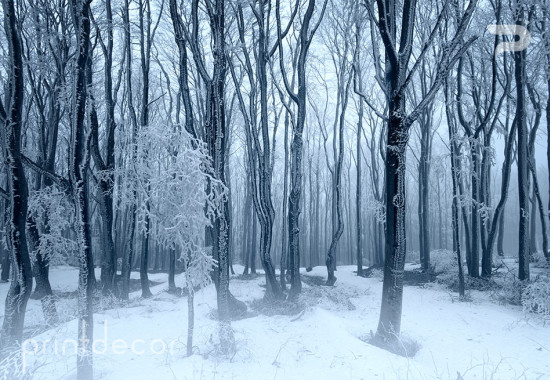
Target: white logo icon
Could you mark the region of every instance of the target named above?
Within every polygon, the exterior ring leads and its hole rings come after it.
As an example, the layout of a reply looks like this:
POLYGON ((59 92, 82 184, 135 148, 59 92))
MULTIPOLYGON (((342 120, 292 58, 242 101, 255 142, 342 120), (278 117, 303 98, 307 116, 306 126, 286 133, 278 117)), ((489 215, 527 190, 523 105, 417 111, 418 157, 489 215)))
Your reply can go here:
POLYGON ((495 50, 495 55, 505 52, 516 52, 521 51, 526 49, 530 43, 531 39, 530 33, 526 27, 520 25, 510 24, 506 24, 500 25, 492 24, 487 26, 487 30, 492 34, 499 35, 512 35, 520 37, 517 41, 506 41, 500 42, 497 46, 495 50))

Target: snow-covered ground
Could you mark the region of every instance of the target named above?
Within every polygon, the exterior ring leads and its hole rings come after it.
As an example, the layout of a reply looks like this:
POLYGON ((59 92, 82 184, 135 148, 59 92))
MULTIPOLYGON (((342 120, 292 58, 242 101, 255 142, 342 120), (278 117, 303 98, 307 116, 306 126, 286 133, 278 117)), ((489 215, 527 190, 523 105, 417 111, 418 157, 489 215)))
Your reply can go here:
MULTIPOLYGON (((231 358, 216 355, 216 339, 217 323, 213 316, 216 308, 215 290, 212 285, 196 293, 195 356, 185 357, 187 322, 187 299, 167 294, 166 274, 152 274, 149 279, 163 283, 152 288, 155 297, 145 300, 139 299, 140 292, 132 293, 133 300, 127 307, 112 309, 95 315, 94 335, 96 340, 94 367, 96 377, 108 379, 414 379, 550 379, 550 327, 524 314, 519 307, 500 305, 489 299, 487 293, 471 292, 472 302, 458 302, 456 295, 436 284, 420 287, 405 287, 402 333, 422 346, 417 354, 409 359, 395 355, 364 342, 376 328, 379 314, 382 283, 378 278, 358 278, 353 274, 354 266, 338 267, 338 280, 334 288, 315 285, 316 277, 326 276, 325 267, 317 267, 305 277, 303 301, 309 306, 301 314, 265 316, 249 308, 248 317, 233 322, 237 351, 231 358)), ((37 379, 70 379, 75 377, 75 355, 72 340, 76 339, 77 325, 73 317, 76 304, 74 299, 59 302, 58 309, 66 323, 37 335, 25 345, 25 364, 37 379)), ((231 291, 238 298, 248 304, 263 297, 265 278, 259 276, 252 279, 231 279, 231 291)), ((76 290, 77 272, 72 267, 52 268, 51 278, 54 292, 70 292, 76 290)), ((44 327, 39 301, 30 300, 26 325, 37 330, 44 327)), ((4 298, 9 284, 0 284, 0 297, 4 298)), ((184 283, 180 275, 176 280, 179 287, 184 283)), ((3 319, 3 302, 0 313, 3 319)))

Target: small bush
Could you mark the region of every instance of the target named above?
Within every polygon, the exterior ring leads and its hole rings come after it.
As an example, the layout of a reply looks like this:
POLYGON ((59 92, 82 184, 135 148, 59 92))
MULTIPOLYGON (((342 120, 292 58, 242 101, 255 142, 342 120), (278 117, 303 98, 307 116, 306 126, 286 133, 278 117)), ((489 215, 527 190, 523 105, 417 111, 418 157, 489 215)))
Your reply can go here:
POLYGON ((261 299, 253 300, 250 305, 251 309, 261 314, 268 316, 282 315, 291 316, 295 316, 299 314, 305 310, 307 306, 305 303, 300 300, 295 301, 285 300, 267 300, 263 298, 261 299))
POLYGON ((369 277, 378 279, 382 281, 384 277, 384 272, 382 268, 373 268, 369 277))
POLYGON ((537 268, 550 268, 550 263, 543 253, 541 252, 537 252, 532 255, 531 259, 533 263, 533 266, 537 268))
POLYGON ((494 286, 492 297, 502 304, 509 304, 518 306, 522 304, 522 292, 525 284, 521 281, 514 275, 511 273, 504 275, 501 279, 497 279, 498 283, 493 282, 494 286))
POLYGON ((408 251, 406 254, 406 261, 410 263, 416 264, 420 264, 420 255, 419 251, 408 251))
POLYGON ((437 282, 445 285, 451 289, 457 290, 459 285, 458 276, 458 263, 456 257, 456 253, 450 250, 435 250, 431 252, 430 262, 431 260, 432 269, 437 278, 437 282))
POLYGON ((540 275, 523 289, 521 303, 525 312, 533 313, 539 315, 545 320, 550 320, 550 275, 544 274, 546 275, 540 275))
POLYGON ((458 272, 458 265, 456 255, 456 253, 450 250, 433 250, 430 255, 430 259, 431 263, 434 273, 438 274, 447 273, 451 273, 455 276, 458 272))

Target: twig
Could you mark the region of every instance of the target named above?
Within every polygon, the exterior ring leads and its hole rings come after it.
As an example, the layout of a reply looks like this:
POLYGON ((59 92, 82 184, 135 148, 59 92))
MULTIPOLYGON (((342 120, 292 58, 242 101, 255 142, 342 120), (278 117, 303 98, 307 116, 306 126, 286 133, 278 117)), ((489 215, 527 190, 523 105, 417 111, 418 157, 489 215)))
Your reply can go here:
POLYGON ((291 318, 291 322, 297 321, 298 320, 304 315, 305 311, 305 309, 301 311, 298 315, 298 316, 292 319, 291 318))

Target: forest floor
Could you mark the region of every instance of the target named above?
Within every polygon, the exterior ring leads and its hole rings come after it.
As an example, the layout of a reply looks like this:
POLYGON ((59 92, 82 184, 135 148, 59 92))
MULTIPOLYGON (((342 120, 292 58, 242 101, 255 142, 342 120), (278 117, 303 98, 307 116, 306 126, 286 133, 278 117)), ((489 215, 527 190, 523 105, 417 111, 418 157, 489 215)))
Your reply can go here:
MULTIPOLYGON (((412 359, 398 356, 366 343, 378 324, 382 284, 379 274, 369 278, 356 277, 353 266, 338 267, 336 285, 331 288, 321 285, 326 275, 325 267, 316 267, 309 273, 304 272, 304 288, 299 309, 269 309, 262 300, 266 279, 262 276, 235 276, 231 282, 231 290, 235 297, 247 303, 250 309, 245 317, 232 323, 235 334, 236 352, 231 358, 217 355, 216 295, 213 284, 198 292, 196 296, 194 356, 185 358, 187 332, 187 298, 167 294, 166 274, 151 274, 153 298, 139 299, 140 291, 132 292, 132 301, 123 307, 119 305, 94 315, 94 335, 96 342, 94 361, 95 378, 111 379, 431 379, 550 379, 550 325, 522 312, 521 307, 499 304, 486 292, 470 291, 468 303, 459 301, 457 296, 442 285, 435 283, 405 286, 404 295, 402 331, 405 339, 418 343, 420 349, 412 359)), ((75 351, 70 342, 76 338, 76 298, 58 299, 58 311, 63 323, 52 329, 45 327, 39 301, 30 300, 26 322, 26 334, 34 337, 24 347, 26 369, 38 379, 75 379, 75 351)), ((69 267, 53 267, 50 276, 54 293, 68 295, 76 290, 77 270, 69 267)), ((3 283, 0 287, 0 298, 4 300, 9 284, 3 283)), ((178 287, 184 282, 180 274, 176 279, 178 287)), ((2 301, 0 315, 3 320, 4 306, 2 301)), ((237 272, 242 274, 242 267, 234 266, 237 272)))

